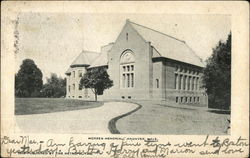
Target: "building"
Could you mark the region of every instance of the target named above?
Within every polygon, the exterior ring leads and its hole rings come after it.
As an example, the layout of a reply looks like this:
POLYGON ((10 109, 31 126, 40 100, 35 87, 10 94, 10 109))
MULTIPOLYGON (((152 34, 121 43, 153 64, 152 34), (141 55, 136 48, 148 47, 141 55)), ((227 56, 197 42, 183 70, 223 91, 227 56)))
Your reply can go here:
POLYGON ((202 105, 207 105, 207 96, 204 89, 202 87, 202 73, 204 66, 203 62, 185 42, 176 38, 152 29, 127 20, 121 32, 114 43, 101 47, 101 52, 99 53, 84 51, 78 56, 67 71, 67 98, 74 98, 93 99, 94 95, 90 89, 79 89, 78 87, 80 78, 85 71, 89 69, 102 66, 107 68, 108 73, 113 81, 114 86, 104 92, 102 99, 115 99, 121 100, 125 99, 148 100, 165 100, 171 102, 202 105))

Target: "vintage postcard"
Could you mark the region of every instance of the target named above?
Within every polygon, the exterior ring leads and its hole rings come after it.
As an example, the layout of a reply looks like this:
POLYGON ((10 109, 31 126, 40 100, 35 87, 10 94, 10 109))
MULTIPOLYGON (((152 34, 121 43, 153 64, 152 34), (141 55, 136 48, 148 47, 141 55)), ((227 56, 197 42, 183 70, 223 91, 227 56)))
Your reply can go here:
POLYGON ((97 2, 43 1, 2 2, 1 11, 1 157, 74 157, 153 158, 178 157, 249 157, 249 5, 245 2, 167 2, 139 1, 120 2, 110 1, 97 2))

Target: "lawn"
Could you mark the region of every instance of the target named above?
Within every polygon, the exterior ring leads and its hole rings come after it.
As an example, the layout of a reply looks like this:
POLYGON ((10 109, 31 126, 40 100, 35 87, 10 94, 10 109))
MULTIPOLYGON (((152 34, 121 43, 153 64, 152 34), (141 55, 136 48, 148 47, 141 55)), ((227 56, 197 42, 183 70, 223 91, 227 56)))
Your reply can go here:
POLYGON ((76 110, 89 108, 93 108, 98 107, 103 105, 103 102, 88 101, 78 100, 59 98, 16 98, 15 101, 15 115, 20 115, 37 114, 48 113, 64 111, 76 110))
POLYGON ((142 108, 137 111, 136 112, 117 121, 116 124, 117 129, 119 130, 121 134, 183 134, 191 135, 208 134, 226 134, 226 130, 229 124, 228 123, 227 118, 230 118, 230 114, 226 113, 221 113, 215 110, 210 110, 205 107, 197 107, 185 105, 172 105, 168 103, 164 102, 148 101, 137 101, 138 104, 142 105, 142 108))

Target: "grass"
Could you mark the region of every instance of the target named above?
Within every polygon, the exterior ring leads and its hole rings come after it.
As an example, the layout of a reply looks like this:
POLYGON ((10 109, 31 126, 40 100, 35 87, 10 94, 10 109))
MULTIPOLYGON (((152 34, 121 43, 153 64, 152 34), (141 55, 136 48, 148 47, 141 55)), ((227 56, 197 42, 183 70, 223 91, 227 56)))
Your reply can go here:
POLYGON ((16 98, 15 101, 15 115, 22 115, 35 114, 50 113, 64 111, 76 110, 89 108, 93 108, 98 107, 103 105, 103 102, 88 101, 68 99, 60 98, 16 98))
POLYGON ((180 134, 194 135, 209 134, 226 134, 226 130, 229 125, 227 119, 231 116, 226 113, 221 113, 209 111, 207 108, 202 107, 198 107, 183 105, 172 105, 168 103, 164 102, 150 101, 135 101, 143 106, 141 109, 117 121, 116 126, 121 134, 175 134, 173 135, 180 134))

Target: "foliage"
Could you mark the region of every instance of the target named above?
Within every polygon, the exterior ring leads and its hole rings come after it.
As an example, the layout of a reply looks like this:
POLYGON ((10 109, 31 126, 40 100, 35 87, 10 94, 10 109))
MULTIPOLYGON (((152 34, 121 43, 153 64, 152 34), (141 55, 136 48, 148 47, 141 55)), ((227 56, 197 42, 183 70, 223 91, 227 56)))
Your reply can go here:
POLYGON ((86 88, 90 88, 93 92, 95 95, 95 100, 97 100, 97 95, 102 95, 104 90, 109 88, 113 86, 113 81, 111 80, 110 79, 108 74, 106 70, 106 68, 102 67, 98 67, 96 68, 92 68, 87 70, 87 71, 84 75, 80 81, 80 86, 81 88, 85 87, 86 88))
POLYGON ((213 53, 212 56, 207 59, 207 65, 205 69, 204 70, 204 85, 207 91, 209 99, 209 107, 213 108, 224 109, 230 109, 231 103, 230 99, 231 93, 231 33, 230 33, 226 42, 219 41, 217 46, 213 49, 213 53))
POLYGON ((30 59, 27 59, 23 60, 21 67, 20 65, 20 69, 18 72, 15 76, 15 95, 18 97, 38 97, 39 95, 39 93, 42 88, 43 83, 42 78, 43 75, 41 71, 34 62, 34 61, 30 59))
POLYGON ((58 76, 54 73, 52 73, 50 78, 47 78, 47 83, 43 85, 43 89, 41 91, 43 97, 56 98, 62 97, 66 95, 66 78, 62 79, 64 78, 56 77, 58 76))

